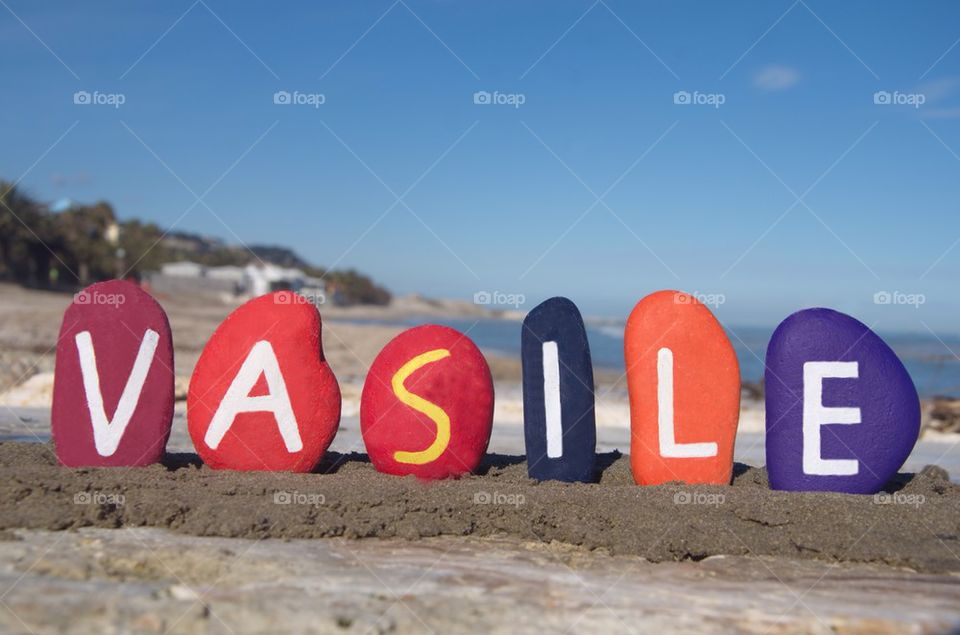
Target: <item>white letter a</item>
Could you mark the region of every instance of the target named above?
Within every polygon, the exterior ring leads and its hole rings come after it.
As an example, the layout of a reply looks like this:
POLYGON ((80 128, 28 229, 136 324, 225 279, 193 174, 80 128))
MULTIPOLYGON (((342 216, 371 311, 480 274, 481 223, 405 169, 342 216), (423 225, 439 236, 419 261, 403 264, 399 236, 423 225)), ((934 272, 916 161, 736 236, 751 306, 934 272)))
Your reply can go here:
POLYGON ((237 414, 249 412, 272 412, 276 420, 278 428, 287 450, 292 453, 302 450, 303 446, 297 423, 282 374, 272 346, 268 341, 258 341, 251 350, 220 403, 205 434, 204 441, 211 449, 216 449, 233 423, 237 414), (250 392, 256 384, 262 374, 265 378, 268 388, 268 394, 260 396, 250 396, 250 392))

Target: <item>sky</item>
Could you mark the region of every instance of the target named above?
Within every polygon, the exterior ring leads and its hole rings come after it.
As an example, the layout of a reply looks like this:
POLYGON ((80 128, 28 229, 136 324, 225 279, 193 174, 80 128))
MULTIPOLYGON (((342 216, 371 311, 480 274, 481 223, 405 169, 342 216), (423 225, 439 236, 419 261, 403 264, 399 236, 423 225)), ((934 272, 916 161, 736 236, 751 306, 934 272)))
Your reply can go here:
POLYGON ((395 292, 470 299, 479 293, 526 310, 554 294, 572 298, 585 314, 624 317, 642 296, 669 287, 698 294, 726 324, 772 325, 802 307, 826 306, 850 313, 876 329, 952 336, 960 328, 960 3, 776 0, 761 2, 616 2, 612 0, 387 0, 285 3, 190 0, 157 3, 1 1, 0 42, 7 91, 0 107, 0 173, 42 200, 110 201, 122 219, 139 218, 239 244, 285 244, 319 266, 359 268, 395 292))

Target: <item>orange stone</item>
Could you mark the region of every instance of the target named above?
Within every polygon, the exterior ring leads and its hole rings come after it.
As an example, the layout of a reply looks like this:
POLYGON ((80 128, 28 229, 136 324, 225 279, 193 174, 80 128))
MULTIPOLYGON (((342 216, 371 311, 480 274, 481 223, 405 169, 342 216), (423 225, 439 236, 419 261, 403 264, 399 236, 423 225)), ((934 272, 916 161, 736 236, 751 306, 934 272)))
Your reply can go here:
POLYGON ((729 484, 732 476, 733 456, 740 404, 740 372, 735 352, 721 325, 706 306, 691 295, 666 289, 649 295, 635 306, 626 324, 624 342, 631 415, 631 467, 635 481, 641 485, 654 485, 674 481, 696 484, 729 484))

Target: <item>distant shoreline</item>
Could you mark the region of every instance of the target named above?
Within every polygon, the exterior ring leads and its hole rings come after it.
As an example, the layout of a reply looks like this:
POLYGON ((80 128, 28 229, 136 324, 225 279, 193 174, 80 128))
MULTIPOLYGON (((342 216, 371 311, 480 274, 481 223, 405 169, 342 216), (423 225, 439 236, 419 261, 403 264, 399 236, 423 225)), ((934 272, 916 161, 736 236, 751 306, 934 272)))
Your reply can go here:
MULTIPOLYGON (((320 309, 328 322, 338 322, 359 326, 375 326, 389 328, 406 328, 431 322, 443 324, 459 330, 469 335, 485 353, 496 356, 519 359, 519 343, 522 317, 491 312, 481 307, 465 307, 466 301, 437 300, 429 302, 437 309, 433 312, 426 311, 421 301, 414 306, 388 307, 352 307, 345 310, 320 309)), ((922 398, 951 397, 960 395, 960 359, 954 356, 940 339, 930 335, 915 334, 883 336, 905 364, 922 398)), ((585 320, 595 373, 599 375, 617 377, 625 371, 622 347, 623 321, 612 318, 589 318, 585 320)), ((764 359, 767 342, 775 327, 734 327, 728 331, 741 368, 741 379, 752 391, 762 383, 764 376, 764 359)))

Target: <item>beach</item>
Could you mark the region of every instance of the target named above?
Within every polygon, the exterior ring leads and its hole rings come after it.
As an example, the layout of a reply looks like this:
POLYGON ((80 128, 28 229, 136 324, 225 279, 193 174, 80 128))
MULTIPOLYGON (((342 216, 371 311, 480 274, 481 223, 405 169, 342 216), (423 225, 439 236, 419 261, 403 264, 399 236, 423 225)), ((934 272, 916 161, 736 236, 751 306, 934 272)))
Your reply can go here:
POLYGON ((960 622, 960 484, 960 435, 927 430, 899 475, 877 497, 770 491, 764 472, 763 400, 744 392, 733 486, 635 486, 629 471, 629 407, 622 377, 612 368, 597 371, 598 477, 594 484, 536 483, 525 476, 519 360, 508 351, 484 349, 496 384, 497 404, 488 457, 474 476, 431 484, 376 473, 367 460, 359 430, 359 398, 365 373, 379 350, 409 322, 501 320, 520 331, 516 315, 491 312, 468 302, 404 298, 387 307, 321 307, 325 354, 341 385, 344 399, 340 429, 323 463, 313 474, 223 472, 202 466, 187 435, 184 398, 191 370, 206 340, 236 304, 212 298, 158 298, 168 312, 174 334, 178 400, 165 462, 148 468, 70 469, 57 466, 50 440, 49 404, 56 333, 70 296, 0 285, 0 351, 7 387, 0 397, 0 627, 11 632, 48 632, 75 626, 90 631, 266 633, 281 618, 290 632, 538 632, 547 627, 594 632, 631 631, 639 618, 677 632, 945 632, 960 622))

